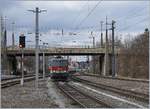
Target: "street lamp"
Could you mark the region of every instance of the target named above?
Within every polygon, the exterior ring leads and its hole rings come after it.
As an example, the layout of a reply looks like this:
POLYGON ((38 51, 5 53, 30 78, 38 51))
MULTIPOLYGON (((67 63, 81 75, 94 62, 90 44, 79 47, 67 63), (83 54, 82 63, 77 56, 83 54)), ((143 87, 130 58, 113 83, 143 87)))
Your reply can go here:
MULTIPOLYGON (((91 31, 91 37, 88 38, 93 38, 93 48, 95 48, 95 37, 93 35, 93 31, 91 31)), ((95 56, 93 56, 93 73, 95 73, 95 68, 96 70, 95 66, 96 62, 95 64, 95 56)))
POLYGON ((15 45, 14 32, 14 26, 15 22, 12 22, 12 47, 13 49, 15 45))
POLYGON ((75 42, 77 41, 72 41, 72 46, 73 48, 73 44, 77 43, 75 42))
POLYGON ((41 40, 39 41, 43 42, 43 77, 44 81, 45 79, 45 58, 44 47, 46 48, 46 46, 44 46, 44 45, 48 45, 49 44, 44 42, 41 40))
POLYGON ((91 37, 88 37, 93 39, 93 48, 95 48, 95 37, 93 35, 93 31, 91 31, 91 37))

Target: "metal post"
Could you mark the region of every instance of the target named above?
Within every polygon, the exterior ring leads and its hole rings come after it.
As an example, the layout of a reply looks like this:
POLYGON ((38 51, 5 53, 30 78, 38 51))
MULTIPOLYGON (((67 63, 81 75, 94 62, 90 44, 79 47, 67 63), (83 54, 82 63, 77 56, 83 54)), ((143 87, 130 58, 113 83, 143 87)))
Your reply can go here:
POLYGON ((38 17, 39 12, 39 8, 37 6, 36 9, 36 18, 35 16, 36 20, 35 18, 36 22, 36 24, 35 28, 36 26, 35 31, 35 35, 36 49, 36 55, 35 53, 36 57, 36 88, 38 88, 38 81, 39 77, 38 79, 39 71, 39 49, 38 51, 39 47, 39 26, 38 22, 39 18, 38 19, 39 15, 38 17))
POLYGON ((105 53, 104 66, 104 75, 103 73, 104 77, 108 72, 108 66, 109 68, 108 63, 108 34, 107 21, 107 15, 106 18, 106 35, 105 48, 105 53))
MULTIPOLYGON (((88 72, 89 74, 89 70, 90 64, 89 66, 90 61, 89 56, 88 54, 87 59, 88 63, 87 62, 88 72)), ((90 48, 89 44, 88 46, 88 50, 90 48)))
POLYGON ((14 48, 15 43, 14 39, 15 41, 14 36, 14 23, 15 25, 14 21, 12 24, 12 48, 14 48))
POLYGON ((6 17, 6 15, 4 19, 1 15, 1 46, 2 50, 1 48, 2 53, 1 51, 2 55, 2 61, 3 59, 2 64, 2 70, 4 70, 4 74, 9 74, 7 62, 7 36, 6 23, 6 19, 7 21, 6 17))
POLYGON ((36 46, 36 50, 35 54, 36 58, 35 57, 36 61, 35 59, 36 64, 36 68, 35 66, 36 70, 35 69, 36 73, 36 82, 35 80, 36 84, 37 85, 35 85, 37 89, 38 87, 38 81, 39 67, 39 13, 46 11, 47 10, 39 10, 39 9, 37 6, 35 10, 27 10, 30 11, 36 14, 35 17, 36 18, 35 21, 36 19, 35 26, 35 40, 36 44, 35 48, 36 46))
POLYGON ((43 78, 45 81, 45 54, 43 50, 43 78))
POLYGON ((101 23, 101 48, 103 45, 103 32, 102 31, 103 21, 99 22, 101 23))
POLYGON ((93 48, 95 48, 95 37, 93 35, 93 48))
MULTIPOLYGON (((93 73, 95 73, 95 68, 96 70, 95 66, 96 68, 95 61, 95 56, 93 56, 93 73)), ((93 41, 93 48, 95 48, 95 37, 93 36, 93 32, 92 30, 91 34, 93 41)))
POLYGON ((114 32, 115 26, 114 28, 115 21, 112 21, 112 77, 115 77, 116 70, 115 65, 115 57, 114 44, 114 32))
MULTIPOLYGON (((94 64, 93 62, 94 73, 97 73, 95 72, 96 70, 96 65, 95 60, 95 56, 93 56, 93 60, 94 64)), ((95 37, 93 35, 93 47, 95 50, 95 37)))
POLYGON ((21 62, 21 71, 22 73, 21 84, 23 87, 24 81, 24 64, 23 60, 24 60, 23 48, 20 50, 22 51, 21 62))

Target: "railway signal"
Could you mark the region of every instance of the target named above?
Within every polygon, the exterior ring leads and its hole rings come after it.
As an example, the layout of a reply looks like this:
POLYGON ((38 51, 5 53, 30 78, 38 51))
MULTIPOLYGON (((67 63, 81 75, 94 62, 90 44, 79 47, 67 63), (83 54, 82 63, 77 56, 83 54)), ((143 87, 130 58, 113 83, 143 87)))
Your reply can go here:
POLYGON ((20 82, 23 87, 24 81, 24 69, 23 71, 24 67, 23 57, 24 58, 23 48, 25 48, 25 38, 24 34, 21 34, 19 38, 19 46, 21 49, 22 54, 21 59, 21 67, 22 77, 20 82))
POLYGON ((19 47, 21 48, 25 48, 25 38, 24 34, 21 34, 19 38, 19 47))

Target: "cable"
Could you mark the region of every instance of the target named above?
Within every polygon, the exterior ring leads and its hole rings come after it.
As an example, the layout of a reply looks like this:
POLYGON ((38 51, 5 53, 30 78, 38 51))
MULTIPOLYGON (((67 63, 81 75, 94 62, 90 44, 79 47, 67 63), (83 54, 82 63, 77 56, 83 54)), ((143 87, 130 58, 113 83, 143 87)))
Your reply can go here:
MULTIPOLYGON (((134 17, 142 16, 143 15, 139 15, 139 11, 142 11, 146 8, 144 7, 141 9, 137 10, 132 13, 130 12, 133 10, 131 10, 126 13, 130 13, 127 17, 126 15, 125 19, 128 19, 134 17)), ((125 17, 123 17, 122 16, 117 19, 122 20, 122 18, 123 18, 125 17)), ((135 10, 135 9, 136 8, 132 9, 135 10)))
POLYGON ((101 2, 103 0, 100 0, 91 10, 87 15, 75 28, 75 29, 79 29, 77 28, 82 25, 84 22, 92 13, 101 2))
POLYGON ((119 30, 119 31, 126 30, 134 26, 143 22, 144 21, 149 20, 149 18, 145 18, 131 25, 126 26, 126 27, 119 30))
POLYGON ((73 25, 76 23, 81 14, 81 12, 84 8, 88 2, 88 0, 81 8, 78 15, 76 17, 73 21, 73 25))

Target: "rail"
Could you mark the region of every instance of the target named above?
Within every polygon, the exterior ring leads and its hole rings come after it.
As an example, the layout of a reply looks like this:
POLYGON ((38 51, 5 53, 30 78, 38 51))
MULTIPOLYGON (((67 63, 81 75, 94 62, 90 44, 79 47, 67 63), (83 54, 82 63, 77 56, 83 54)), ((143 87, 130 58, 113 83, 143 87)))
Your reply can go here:
POLYGON ((140 82, 149 83, 149 80, 142 79, 130 78, 120 77, 116 77, 112 78, 111 76, 103 76, 96 74, 92 74, 84 73, 85 76, 90 76, 103 78, 110 79, 114 79, 118 80, 116 79, 120 80, 131 81, 140 82))
POLYGON ((79 78, 75 77, 73 77, 71 78, 75 81, 82 82, 84 83, 95 87, 98 88, 105 90, 107 90, 118 94, 123 95, 130 98, 135 99, 139 101, 147 102, 148 104, 149 100, 149 95, 133 91, 125 89, 123 89, 115 87, 102 84, 93 82, 79 78))
POLYGON ((95 108, 106 107, 104 108, 109 107, 109 108, 113 107, 111 106, 110 105, 95 97, 86 93, 84 93, 75 87, 68 84, 67 83, 62 85, 61 83, 61 86, 58 82, 57 84, 58 88, 65 94, 79 105, 84 108, 95 108))
MULTIPOLYGON (((1 88, 5 88, 10 87, 14 85, 21 83, 20 82, 21 77, 15 77, 17 78, 12 78, 6 79, 2 81, 1 82, 1 88)), ((35 79, 35 76, 33 75, 28 76, 30 75, 24 77, 24 82, 27 82, 35 79)), ((39 78, 42 78, 44 76, 39 76, 39 78)), ((45 76, 48 77, 48 75, 45 76)))

